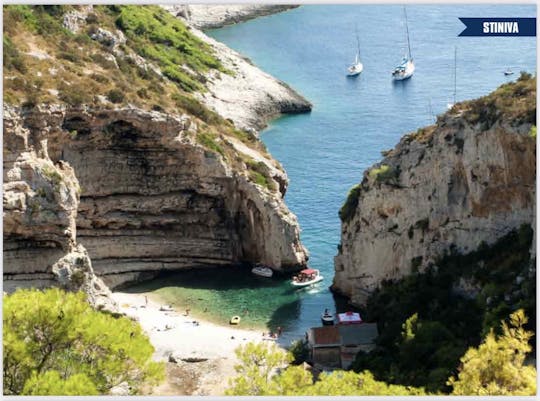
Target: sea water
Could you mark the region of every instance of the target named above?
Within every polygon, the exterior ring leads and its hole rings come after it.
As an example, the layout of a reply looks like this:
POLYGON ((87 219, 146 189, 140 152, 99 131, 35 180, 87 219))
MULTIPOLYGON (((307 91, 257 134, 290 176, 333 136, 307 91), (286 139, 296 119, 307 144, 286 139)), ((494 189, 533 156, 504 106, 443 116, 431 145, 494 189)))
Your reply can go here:
POLYGON ((297 216, 302 230, 301 239, 310 252, 310 266, 320 270, 325 280, 314 287, 297 290, 282 278, 264 279, 251 276, 248 270, 232 269, 180 273, 152 283, 152 290, 161 297, 182 307, 190 305, 203 317, 226 324, 232 315, 242 315, 242 325, 254 327, 284 328, 284 342, 302 336, 309 327, 320 325, 320 316, 324 308, 346 310, 348 306, 335 300, 329 290, 333 275, 333 261, 340 239, 340 224, 338 212, 350 188, 361 181, 365 169, 382 159, 381 152, 394 147, 404 134, 433 123, 437 115, 444 112, 453 100, 454 84, 454 47, 457 46, 457 101, 471 99, 487 94, 503 83, 517 78, 521 70, 536 74, 536 37, 486 38, 457 37, 464 27, 457 17, 535 17, 536 6, 455 5, 410 5, 407 10, 412 55, 416 65, 415 75, 407 81, 392 82, 391 72, 404 53, 406 42, 402 5, 307 5, 286 12, 207 32, 211 36, 243 54, 263 70, 284 81, 313 103, 313 111, 308 114, 285 116, 273 121, 260 135, 273 156, 282 163, 291 181, 285 199, 288 206, 297 216), (360 37, 361 57, 365 70, 356 78, 346 78, 346 67, 354 60, 356 49, 356 26, 360 37), (509 66, 515 73, 512 77, 502 74, 509 66))

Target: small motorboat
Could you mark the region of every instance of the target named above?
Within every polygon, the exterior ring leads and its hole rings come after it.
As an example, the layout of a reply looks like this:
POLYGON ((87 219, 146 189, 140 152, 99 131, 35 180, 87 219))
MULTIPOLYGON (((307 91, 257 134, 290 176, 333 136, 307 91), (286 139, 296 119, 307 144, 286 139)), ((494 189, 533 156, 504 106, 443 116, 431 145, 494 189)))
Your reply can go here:
POLYGON ((252 274, 259 276, 268 278, 272 277, 273 273, 272 269, 268 267, 258 264, 251 270, 252 274))
POLYGON ((334 315, 331 313, 326 309, 322 315, 321 316, 321 320, 323 325, 334 325, 334 315))
POLYGON ((240 316, 233 316, 230 320, 230 324, 233 325, 237 325, 239 324, 241 319, 240 316))
POLYGON ((298 275, 294 276, 291 282, 292 286, 303 287, 308 286, 314 284, 323 280, 323 276, 321 276, 319 270, 315 269, 305 269, 300 271, 298 275))

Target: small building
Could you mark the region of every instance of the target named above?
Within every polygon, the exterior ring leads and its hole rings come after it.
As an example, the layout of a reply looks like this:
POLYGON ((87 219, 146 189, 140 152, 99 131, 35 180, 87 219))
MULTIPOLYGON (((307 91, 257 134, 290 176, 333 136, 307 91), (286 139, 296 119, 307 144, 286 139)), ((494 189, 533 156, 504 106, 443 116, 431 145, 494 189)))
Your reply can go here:
POLYGON ((360 324, 341 324, 334 326, 327 326, 311 328, 308 333, 308 344, 310 351, 310 358, 314 366, 320 366, 326 368, 339 368, 348 369, 360 351, 369 352, 375 347, 374 341, 378 334, 376 323, 362 323, 360 324))
POLYGON ((311 328, 308 332, 308 343, 310 351, 310 359, 314 366, 320 366, 328 368, 341 368, 340 353, 340 348, 341 342, 339 332, 337 326, 326 326, 322 327, 311 328))
POLYGON ((369 352, 375 348, 375 344, 374 341, 378 334, 377 325, 376 323, 361 323, 363 324, 342 325, 338 325, 341 343, 341 367, 345 369, 349 368, 352 363, 355 359, 358 352, 369 352))

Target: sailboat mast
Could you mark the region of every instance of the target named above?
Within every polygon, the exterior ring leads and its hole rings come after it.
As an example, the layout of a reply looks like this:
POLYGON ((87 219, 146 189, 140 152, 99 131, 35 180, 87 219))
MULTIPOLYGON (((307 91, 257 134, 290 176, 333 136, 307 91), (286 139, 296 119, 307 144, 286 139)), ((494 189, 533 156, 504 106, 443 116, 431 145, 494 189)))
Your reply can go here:
POLYGON ((408 26, 406 10, 405 6, 404 5, 404 9, 405 21, 406 29, 408 48, 408 56, 409 60, 412 60, 412 57, 410 43, 408 26))
POLYGON ((357 40, 357 58, 361 57, 360 56, 360 47, 358 31, 357 24, 355 27, 356 38, 357 40))
POLYGON ((456 100, 457 84, 457 46, 455 46, 454 63, 454 93, 453 104, 456 104, 456 100))

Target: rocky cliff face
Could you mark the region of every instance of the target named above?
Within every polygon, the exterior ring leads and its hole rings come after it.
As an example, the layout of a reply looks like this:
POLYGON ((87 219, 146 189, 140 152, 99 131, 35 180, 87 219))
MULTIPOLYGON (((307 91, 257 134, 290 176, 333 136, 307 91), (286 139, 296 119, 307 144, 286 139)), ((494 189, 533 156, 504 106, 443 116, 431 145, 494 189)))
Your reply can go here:
POLYGON ((335 259, 334 289, 350 297, 354 304, 363 304, 369 295, 384 280, 398 279, 414 271, 421 271, 450 251, 466 253, 477 249, 482 242, 489 244, 523 224, 534 225, 535 216, 536 140, 530 133, 536 114, 536 80, 524 77, 516 83, 504 85, 492 94, 476 101, 461 103, 439 118, 436 124, 403 137, 399 143, 382 161, 365 172, 362 183, 353 189, 340 213, 342 220, 342 233, 340 250, 335 259))
POLYGON ((52 279, 51 266, 75 245, 75 240, 87 248, 96 274, 112 287, 133 280, 150 277, 158 271, 247 262, 261 262, 278 270, 297 267, 306 264, 306 253, 300 242, 297 221, 284 205, 281 192, 268 190, 251 182, 244 172, 231 168, 219 154, 207 150, 196 141, 196 125, 186 116, 178 116, 132 109, 91 111, 49 107, 27 111, 11 109, 5 115, 5 227, 4 275, 9 278, 22 278, 21 272, 41 281, 44 277, 30 275, 38 273, 52 279), (24 206, 24 190, 28 199, 24 206), (81 194, 78 202, 77 187, 81 194))
POLYGON ((88 295, 89 300, 95 307, 112 309, 116 307, 109 297, 110 292, 101 279, 96 277, 86 249, 76 242, 76 220, 79 201, 80 186, 72 168, 64 160, 54 164, 47 152, 47 136, 39 133, 39 129, 29 130, 13 110, 6 108, 4 112, 4 121, 3 228, 4 232, 3 253, 3 291, 11 292, 20 287, 39 287, 59 286, 71 290, 84 290, 88 295))
POLYGON ((97 304, 107 299, 109 289, 130 281, 151 278, 160 271, 248 263, 263 263, 279 271, 306 266, 307 252, 300 242, 298 222, 283 201, 289 179, 280 165, 252 132, 273 114, 286 111, 280 101, 292 109, 309 109, 310 104, 278 81, 251 66, 255 78, 263 74, 269 86, 258 96, 236 106, 257 119, 225 119, 195 99, 211 96, 212 78, 227 79, 230 91, 235 91, 234 72, 226 70, 216 57, 223 47, 206 45, 176 19, 158 7, 92 7, 61 6, 37 8, 23 6, 6 9, 5 42, 7 46, 4 83, 4 288, 9 292, 18 287, 61 285, 70 289, 84 289, 97 304), (141 38, 132 32, 133 27, 159 28, 153 36, 141 38), (286 89, 274 98, 268 94, 277 87, 286 89), (33 23, 48 24, 46 29, 34 31, 33 23), (186 63, 171 66, 169 56, 186 63))

